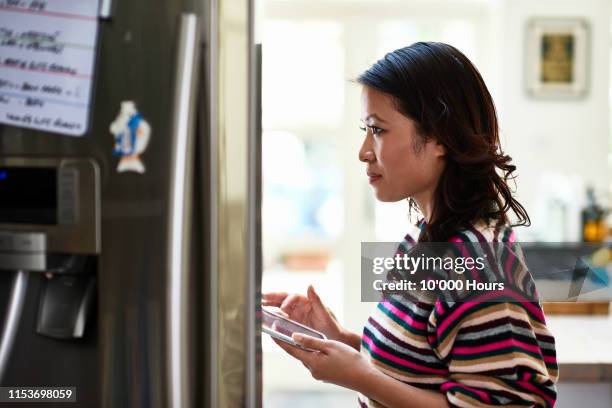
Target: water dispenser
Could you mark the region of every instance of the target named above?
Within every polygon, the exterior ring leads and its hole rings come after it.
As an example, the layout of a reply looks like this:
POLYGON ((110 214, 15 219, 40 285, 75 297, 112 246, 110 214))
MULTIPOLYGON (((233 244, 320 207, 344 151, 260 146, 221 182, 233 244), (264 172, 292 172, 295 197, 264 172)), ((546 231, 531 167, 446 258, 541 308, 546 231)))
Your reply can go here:
POLYGON ((95 316, 92 312, 96 301, 96 279, 100 250, 100 171, 95 161, 81 158, 38 158, 15 157, 0 159, 0 273, 8 284, 3 289, 4 304, 0 304, 0 385, 9 384, 13 373, 9 369, 16 342, 22 347, 19 332, 28 333, 22 336, 24 341, 37 336, 54 340, 61 347, 58 342, 76 342, 83 338, 88 327, 96 324, 95 316), (27 290, 34 279, 38 282, 37 290, 27 290), (29 328, 25 321, 35 322, 29 328), (28 319, 25 310, 32 315, 28 319))

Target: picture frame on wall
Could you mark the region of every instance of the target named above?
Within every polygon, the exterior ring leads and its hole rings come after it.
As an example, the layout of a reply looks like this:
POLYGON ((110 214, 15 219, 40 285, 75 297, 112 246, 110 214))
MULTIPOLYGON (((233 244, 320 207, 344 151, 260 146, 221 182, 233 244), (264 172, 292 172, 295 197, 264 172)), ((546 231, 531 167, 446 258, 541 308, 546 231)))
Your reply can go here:
POLYGON ((584 19, 576 18, 553 19, 549 18, 536 18, 529 21, 526 32, 526 87, 528 94, 535 98, 544 98, 567 99, 583 97, 587 94, 588 88, 589 28, 588 22, 584 19))

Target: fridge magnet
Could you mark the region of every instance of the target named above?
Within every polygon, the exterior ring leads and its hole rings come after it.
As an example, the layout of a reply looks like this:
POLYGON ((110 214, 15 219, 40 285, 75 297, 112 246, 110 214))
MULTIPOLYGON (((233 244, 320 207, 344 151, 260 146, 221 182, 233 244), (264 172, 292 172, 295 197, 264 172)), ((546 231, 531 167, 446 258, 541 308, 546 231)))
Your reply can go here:
POLYGON ((110 125, 110 131, 114 137, 114 146, 113 155, 119 157, 119 161, 117 167, 117 172, 134 172, 142 174, 146 171, 145 166, 140 157, 145 151, 149 143, 151 130, 150 126, 138 111, 133 101, 123 101, 119 112, 116 118, 110 125))
POLYGON ((581 97, 586 94, 588 85, 588 69, 589 27, 587 22, 580 18, 566 18, 560 19, 538 18, 530 21, 527 27, 526 38, 526 85, 528 93, 534 98, 548 98, 563 99, 581 97))

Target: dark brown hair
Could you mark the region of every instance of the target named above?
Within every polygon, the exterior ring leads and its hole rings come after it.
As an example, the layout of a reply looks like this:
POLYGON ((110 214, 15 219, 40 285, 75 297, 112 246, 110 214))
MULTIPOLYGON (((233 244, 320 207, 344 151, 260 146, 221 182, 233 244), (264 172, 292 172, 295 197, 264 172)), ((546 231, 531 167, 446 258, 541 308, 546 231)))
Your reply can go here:
MULTIPOLYGON (((530 219, 524 207, 513 196, 507 181, 514 179, 516 167, 511 162, 511 158, 501 150, 496 110, 491 96, 479 72, 464 54, 448 44, 431 42, 419 42, 389 53, 358 77, 357 82, 393 96, 398 111, 415 121, 423 143, 433 138, 443 145, 446 151, 446 165, 436 187, 432 216, 418 240, 425 241, 446 241, 453 235, 481 220, 488 223, 493 221, 510 224, 508 213, 513 210, 518 220, 512 225, 530 225, 530 219)), ((410 209, 416 208, 415 202, 410 198, 410 209)))

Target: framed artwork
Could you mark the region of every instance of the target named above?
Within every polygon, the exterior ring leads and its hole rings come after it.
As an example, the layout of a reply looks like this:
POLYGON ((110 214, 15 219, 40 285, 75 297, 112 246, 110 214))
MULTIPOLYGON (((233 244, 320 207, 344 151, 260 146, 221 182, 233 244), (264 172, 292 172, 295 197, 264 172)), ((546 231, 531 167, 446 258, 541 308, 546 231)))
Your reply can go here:
POLYGON ((563 19, 537 18, 530 21, 527 26, 526 39, 526 84, 527 92, 532 96, 538 98, 574 98, 583 96, 587 93, 588 83, 589 27, 585 19, 563 19))

